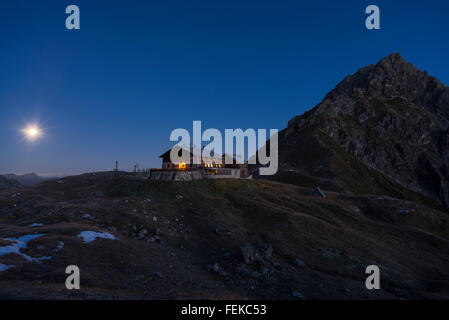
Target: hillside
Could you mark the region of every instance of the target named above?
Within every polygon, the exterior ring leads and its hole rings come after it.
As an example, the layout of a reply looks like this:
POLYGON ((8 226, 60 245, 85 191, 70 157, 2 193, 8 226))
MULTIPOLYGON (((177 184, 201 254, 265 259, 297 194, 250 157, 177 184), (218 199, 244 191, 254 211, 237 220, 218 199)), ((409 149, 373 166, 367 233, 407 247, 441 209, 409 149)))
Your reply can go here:
POLYGON ((4 189, 17 188, 23 187, 19 182, 13 179, 10 179, 2 175, 0 175, 0 190, 4 189))
POLYGON ((17 181, 24 186, 31 186, 47 180, 49 179, 45 178, 39 176, 35 173, 34 172, 32 173, 20 175, 14 174, 4 174, 3 176, 9 179, 12 179, 17 181))
POLYGON ((57 298, 218 299, 243 299, 252 298, 275 299, 394 299, 449 298, 449 214, 416 203, 378 195, 352 195, 326 191, 327 198, 315 197, 311 188, 260 180, 206 180, 175 183, 143 180, 121 174, 96 173, 64 178, 59 181, 49 181, 14 192, 6 190, 0 191, 0 267, 0 298, 53 299, 57 298), (381 269, 381 291, 367 291, 364 286, 366 265, 377 264, 381 269), (81 291, 65 290, 65 267, 74 264, 81 268, 81 291), (35 235, 18 253, 6 253, 15 242, 27 235, 35 235), (107 238, 85 243, 81 237, 89 231, 97 232, 107 238))
POLYGON ((405 199, 431 198, 441 205, 449 206, 449 88, 436 79, 421 71, 409 63, 398 54, 394 54, 382 59, 379 63, 362 68, 353 75, 347 77, 340 83, 312 110, 290 120, 287 128, 279 134, 280 171, 273 179, 286 182, 299 181, 342 192, 369 194, 373 192, 399 197, 405 199))

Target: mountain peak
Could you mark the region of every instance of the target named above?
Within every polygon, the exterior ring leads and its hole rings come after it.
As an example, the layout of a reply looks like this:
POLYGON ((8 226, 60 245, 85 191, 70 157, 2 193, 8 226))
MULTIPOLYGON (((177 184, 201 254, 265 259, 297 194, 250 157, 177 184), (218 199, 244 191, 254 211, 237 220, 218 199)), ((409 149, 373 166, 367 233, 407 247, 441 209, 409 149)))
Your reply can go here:
POLYGON ((24 174, 24 176, 34 177, 38 177, 38 175, 34 172, 30 172, 32 173, 24 174))
POLYGON ((301 132, 308 128, 318 129, 348 152, 371 167, 376 169, 409 189, 437 200, 449 207, 449 88, 435 78, 420 70, 407 61, 397 52, 382 59, 377 63, 362 68, 342 81, 312 110, 291 120, 287 132, 301 132))
POLYGON ((438 101, 442 95, 446 96, 449 89, 437 79, 428 75, 427 71, 422 71, 407 61, 397 52, 383 58, 376 64, 369 65, 360 69, 355 73, 346 77, 324 98, 333 102, 342 97, 349 97, 356 98, 365 95, 390 99, 395 98, 402 98, 406 100, 413 101, 419 100, 421 105, 429 107, 441 104, 443 101, 438 101))
POLYGON ((5 174, 3 175, 7 178, 12 179, 19 181, 22 185, 26 186, 30 186, 41 182, 47 179, 41 177, 34 172, 31 173, 23 174, 24 175, 9 174, 5 174))
POLYGON ((378 63, 378 65, 387 65, 402 64, 406 64, 410 63, 408 62, 404 59, 400 53, 393 53, 381 59, 378 63))
POLYGON ((394 53, 381 59, 376 65, 372 66, 368 66, 367 68, 371 67, 374 73, 377 73, 386 78, 394 78, 395 81, 397 77, 401 78, 398 80, 405 80, 409 77, 418 77, 423 79, 428 77, 427 72, 419 70, 419 69, 402 57, 402 55, 398 53, 394 53))

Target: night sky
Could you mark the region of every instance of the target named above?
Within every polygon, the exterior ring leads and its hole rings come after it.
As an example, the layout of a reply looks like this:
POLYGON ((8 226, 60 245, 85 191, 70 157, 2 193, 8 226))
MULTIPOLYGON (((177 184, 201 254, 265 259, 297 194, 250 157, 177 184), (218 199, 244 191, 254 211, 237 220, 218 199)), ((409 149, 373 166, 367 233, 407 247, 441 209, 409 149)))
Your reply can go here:
POLYGON ((142 167, 160 166, 158 156, 175 143, 169 141, 170 131, 179 127, 191 130, 193 120, 201 120, 204 128, 267 128, 285 129, 289 119, 312 108, 345 76, 394 52, 398 52, 417 67, 449 85, 449 2, 445 1, 267 1, 223 0, 191 1, 123 1, 77 0, 34 1, 0 1, 0 173, 70 174, 112 169, 117 159, 121 169, 130 170, 136 162, 142 167), (381 30, 368 31, 365 27, 365 7, 371 4, 379 5, 381 12, 381 30), (79 5, 81 13, 81 30, 65 29, 65 7, 71 4, 79 5), (25 140, 21 130, 31 123, 38 123, 44 134, 38 141, 25 140))

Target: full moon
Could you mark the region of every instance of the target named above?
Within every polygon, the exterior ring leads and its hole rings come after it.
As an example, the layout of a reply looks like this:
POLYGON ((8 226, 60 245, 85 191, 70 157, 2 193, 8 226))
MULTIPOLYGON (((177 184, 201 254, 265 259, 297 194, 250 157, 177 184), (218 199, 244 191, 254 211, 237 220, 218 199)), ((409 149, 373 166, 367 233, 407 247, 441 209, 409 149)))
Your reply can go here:
POLYGON ((41 133, 41 130, 36 126, 30 126, 24 130, 25 135, 28 139, 33 140, 37 138, 38 138, 41 133))

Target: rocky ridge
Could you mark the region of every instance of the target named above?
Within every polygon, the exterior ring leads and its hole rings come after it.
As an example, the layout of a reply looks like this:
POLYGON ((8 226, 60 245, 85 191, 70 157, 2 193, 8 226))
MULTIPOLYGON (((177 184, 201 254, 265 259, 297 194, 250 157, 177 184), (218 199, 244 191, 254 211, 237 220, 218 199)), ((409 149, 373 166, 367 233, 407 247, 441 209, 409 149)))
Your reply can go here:
MULTIPOLYGON (((302 140, 301 136, 310 135, 318 139, 322 148, 329 149, 329 140, 366 165, 378 171, 406 188, 441 202, 444 206, 449 206, 449 88, 435 78, 418 69, 408 62, 399 54, 392 54, 374 65, 370 65, 360 69, 354 74, 345 78, 312 110, 289 121, 288 126, 280 135, 280 159, 284 167, 297 167, 298 157, 282 150, 293 145, 301 149, 296 140, 302 140)), ((337 175, 334 168, 328 167, 333 176, 337 175)), ((310 159, 319 163, 322 157, 310 159)))

